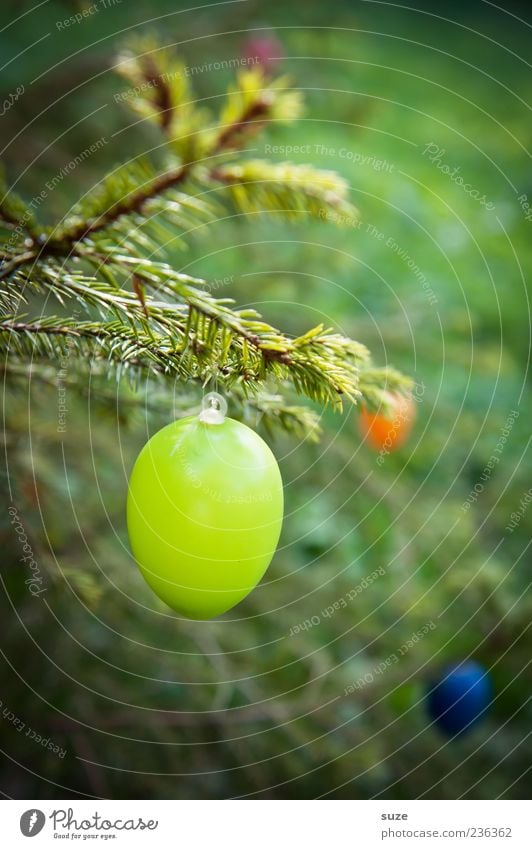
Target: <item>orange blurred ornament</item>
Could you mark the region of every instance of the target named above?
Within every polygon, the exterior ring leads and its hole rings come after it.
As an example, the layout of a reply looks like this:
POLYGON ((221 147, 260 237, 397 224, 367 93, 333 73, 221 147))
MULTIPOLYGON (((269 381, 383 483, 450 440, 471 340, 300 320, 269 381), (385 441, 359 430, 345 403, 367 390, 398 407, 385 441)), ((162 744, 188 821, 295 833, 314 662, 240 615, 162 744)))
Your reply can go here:
POLYGON ((390 413, 386 415, 380 412, 372 412, 363 407, 360 412, 359 425, 361 433, 372 448, 379 450, 394 451, 401 447, 409 437, 415 418, 415 403, 412 397, 398 394, 387 393, 386 398, 390 407, 390 413))

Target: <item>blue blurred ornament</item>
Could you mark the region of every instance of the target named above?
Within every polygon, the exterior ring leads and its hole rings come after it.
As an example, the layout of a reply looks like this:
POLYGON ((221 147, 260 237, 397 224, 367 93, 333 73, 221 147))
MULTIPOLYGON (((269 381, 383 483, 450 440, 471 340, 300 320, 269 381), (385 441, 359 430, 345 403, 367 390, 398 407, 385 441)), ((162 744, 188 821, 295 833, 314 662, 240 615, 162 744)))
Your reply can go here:
POLYGON ((492 687, 486 668, 474 661, 465 661, 459 664, 446 666, 441 672, 437 680, 433 681, 427 693, 427 707, 430 717, 440 729, 450 735, 455 735, 469 730, 485 713, 489 707, 492 697, 492 687))

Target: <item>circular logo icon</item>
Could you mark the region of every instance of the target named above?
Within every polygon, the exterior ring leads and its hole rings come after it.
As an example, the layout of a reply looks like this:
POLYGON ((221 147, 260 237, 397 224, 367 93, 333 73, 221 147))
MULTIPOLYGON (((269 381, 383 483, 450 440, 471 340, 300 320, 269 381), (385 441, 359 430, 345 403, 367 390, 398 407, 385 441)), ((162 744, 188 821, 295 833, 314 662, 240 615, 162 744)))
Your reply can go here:
POLYGON ((41 810, 35 809, 30 809, 23 813, 20 819, 20 830, 24 836, 31 837, 35 836, 43 829, 46 819, 45 815, 41 810))

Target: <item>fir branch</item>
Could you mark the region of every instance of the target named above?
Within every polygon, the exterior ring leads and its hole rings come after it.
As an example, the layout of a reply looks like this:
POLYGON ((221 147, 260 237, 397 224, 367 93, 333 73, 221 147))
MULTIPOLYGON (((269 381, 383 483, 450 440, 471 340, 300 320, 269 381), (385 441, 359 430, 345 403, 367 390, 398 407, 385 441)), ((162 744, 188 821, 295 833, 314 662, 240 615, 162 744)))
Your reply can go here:
POLYGON ((118 177, 124 179, 127 172, 127 181, 135 183, 130 192, 124 193, 123 187, 117 183, 117 174, 113 174, 103 183, 101 194, 103 201, 99 205, 104 208, 96 215, 88 220, 81 219, 76 223, 67 223, 65 227, 43 245, 42 254, 60 251, 67 254, 73 244, 85 239, 117 222, 125 216, 144 215, 147 203, 180 184, 185 178, 191 168, 190 164, 178 165, 139 184, 135 182, 133 173, 137 162, 133 166, 129 164, 122 169, 118 177), (109 189, 116 193, 116 200, 107 201, 109 189))
POLYGON ((163 48, 151 36, 139 38, 132 37, 119 55, 115 70, 133 86, 130 90, 122 93, 120 99, 131 109, 138 114, 156 124, 162 132, 170 137, 179 130, 182 137, 188 133, 191 126, 196 124, 196 111, 185 70, 184 64, 171 50, 163 48))
POLYGON ((371 410, 388 409, 390 400, 388 395, 397 393, 407 395, 411 393, 415 382, 411 379, 392 367, 375 367, 369 363, 361 367, 359 374, 359 388, 365 403, 371 410))
POLYGON ((267 80, 263 67, 257 66, 251 69, 241 71, 237 74, 236 85, 229 90, 226 101, 220 116, 220 124, 222 128, 218 135, 216 146, 226 150, 237 150, 252 135, 256 134, 268 121, 277 121, 283 123, 292 123, 301 116, 303 109, 300 93, 289 89, 289 79, 285 76, 272 80, 267 80))
POLYGON ((288 162, 280 163, 273 163, 261 160, 248 160, 241 163, 227 164, 219 166, 211 171, 209 176, 212 180, 225 186, 234 205, 245 212, 256 211, 282 211, 294 217, 306 214, 316 218, 325 218, 328 213, 339 224, 355 224, 358 219, 358 210, 347 201, 348 186, 344 179, 334 172, 319 170, 307 165, 297 165, 288 162))
MULTIPOLYGON (((169 265, 111 253, 106 258, 106 266, 111 274, 110 281, 97 280, 81 271, 66 270, 55 258, 40 266, 39 275, 20 275, 20 281, 35 292, 52 294, 64 305, 65 299, 74 298, 84 305, 98 310, 103 322, 65 322, 60 319, 18 326, 6 319, 0 330, 22 333, 31 348, 31 335, 70 335, 93 340, 80 349, 80 354, 106 357, 112 362, 121 357, 126 365, 142 370, 206 380, 218 377, 228 389, 239 383, 256 392, 268 376, 280 381, 290 381, 297 392, 321 403, 341 409, 343 397, 355 402, 364 390, 369 396, 394 379, 399 385, 404 379, 390 371, 371 371, 369 353, 365 347, 320 325, 293 340, 263 321, 256 311, 233 309, 231 300, 214 297, 207 289, 205 281, 175 272, 169 265), (111 273, 115 265, 119 268, 127 265, 138 289, 130 291, 120 287, 111 273), (361 390, 361 372, 365 381, 361 390), (142 285, 142 297, 137 293, 142 285)), ((42 352, 49 344, 40 342, 36 347, 42 352)))
POLYGON ((165 74, 161 72, 152 56, 146 54, 139 58, 139 63, 141 70, 140 80, 141 92, 147 88, 153 93, 153 97, 149 99, 153 105, 153 110, 157 117, 161 130, 167 131, 172 123, 173 116, 172 112, 174 107, 171 88, 168 84, 165 74))
POLYGON ((25 222, 35 236, 3 247, 0 279, 9 279, 0 289, 0 351, 10 358, 44 363, 67 351, 95 366, 142 377, 161 375, 205 384, 214 379, 248 410, 252 407, 261 412, 265 428, 279 427, 304 436, 318 432, 316 415, 265 391, 265 385, 289 386, 317 403, 341 408, 343 398, 354 402, 361 397, 376 407, 388 388, 406 392, 410 382, 393 370, 373 368, 366 347, 320 325, 293 339, 268 324, 253 310, 236 309, 231 300, 213 297, 204 281, 181 274, 167 264, 150 258, 175 233, 208 221, 217 209, 203 197, 207 190, 245 210, 282 211, 292 216, 309 215, 349 223, 357 214, 348 199, 348 186, 337 174, 302 165, 255 160, 228 162, 227 157, 269 121, 292 121, 301 111, 299 95, 288 89, 286 79, 267 81, 261 69, 242 72, 226 100, 217 123, 208 123, 190 99, 187 88, 165 55, 152 50, 140 57, 130 56, 121 71, 139 88, 137 107, 157 123, 166 134, 170 155, 164 168, 158 171, 148 159, 139 159, 115 170, 55 228, 40 229, 14 196, 0 210, 9 226, 25 222), (74 300, 90 313, 86 320, 50 315, 32 319, 19 314, 20 305, 35 296, 54 297, 64 308, 74 300), (211 159, 222 154, 227 160, 213 165, 211 159))
POLYGON ((17 214, 17 213, 13 207, 12 199, 9 195, 5 195, 0 201, 0 226, 10 230, 15 230, 23 224, 23 217, 17 214))
POLYGON ((0 225, 10 230, 14 230, 21 234, 25 232, 29 236, 35 235, 36 220, 33 212, 16 193, 9 189, 5 177, 3 169, 0 169, 0 225))
MULTIPOLYGON (((290 380, 297 391, 318 402, 341 408, 343 395, 353 401, 358 397, 358 365, 367 358, 366 348, 320 326, 301 337, 292 340, 261 320, 259 315, 251 310, 232 311, 221 301, 181 281, 174 281, 174 287, 185 293, 188 305, 170 305, 147 296, 143 305, 133 293, 114 293, 102 284, 90 294, 93 304, 98 303, 103 311, 125 317, 112 321, 78 321, 51 316, 29 321, 9 317, 0 322, 0 348, 6 355, 11 351, 20 356, 49 356, 53 354, 52 337, 70 338, 81 357, 105 358, 142 371, 202 380, 218 378, 229 388, 238 383, 254 392, 270 376, 278 381, 290 380), (151 325, 147 327, 145 309, 150 313, 151 325)), ((87 288, 79 278, 73 288, 78 293, 83 290, 87 299, 87 288)), ((66 343, 59 341, 59 349, 64 352, 66 343)))
MULTIPOLYGON (((15 256, 5 257, 0 279, 5 279, 18 268, 35 260, 40 261, 50 256, 76 256, 81 243, 91 244, 101 233, 115 239, 120 235, 127 239, 134 254, 142 250, 143 235, 141 231, 146 226, 156 229, 159 225, 155 219, 161 216, 169 226, 192 226, 199 221, 206 222, 217 210, 191 192, 194 179, 201 187, 210 172, 226 182, 233 180, 234 172, 211 169, 205 165, 211 159, 238 148, 246 136, 254 133, 270 120, 287 122, 295 119, 300 112, 299 95, 287 90, 286 78, 266 82, 263 70, 256 68, 239 73, 237 87, 230 92, 217 125, 198 130, 197 151, 201 158, 183 158, 179 146, 183 137, 183 126, 178 140, 170 135, 169 148, 181 155, 177 160, 170 156, 165 169, 158 172, 146 158, 135 160, 111 172, 94 191, 74 208, 65 221, 47 230, 41 228, 41 234, 33 239, 32 249, 15 256), (177 191, 187 180, 190 184, 187 191, 177 191)), ((146 61, 153 62, 153 57, 141 56, 137 61, 132 57, 126 65, 130 80, 140 82, 140 92, 153 89, 146 85, 146 61)), ((163 79, 163 72, 152 66, 150 76, 163 79)), ((330 190, 328 199, 336 203, 338 197, 330 190)), ((255 177, 260 180, 259 165, 255 163, 255 177)), ((274 180, 275 176, 266 172, 264 180, 274 180)), ((322 200, 327 203, 327 196, 322 192, 322 200)), ((318 179, 315 170, 310 177, 318 179)), ((191 120, 197 122, 199 112, 191 120)), ((326 172, 323 180, 331 180, 326 172)), ((188 105, 180 103, 181 111, 188 105)))
POLYGON ((231 150, 240 147, 243 143, 245 137, 257 132, 267 119, 271 103, 270 99, 262 95, 255 100, 250 102, 243 111, 241 115, 235 118, 232 123, 222 125, 217 138, 215 149, 224 150, 231 150))
MULTIPOLYGON (((229 96, 229 102, 222 115, 221 129, 210 130, 209 135, 212 139, 203 159, 199 162, 192 160, 171 164, 163 173, 153 173, 149 162, 142 160, 126 166, 109 176, 98 193, 101 198, 99 211, 86 221, 82 219, 61 229, 43 244, 41 254, 62 252, 66 254, 73 244, 109 227, 123 217, 145 214, 147 203, 177 187, 190 177, 196 167, 202 167, 205 160, 219 155, 238 146, 244 134, 258 131, 259 119, 264 123, 279 107, 278 99, 282 99, 283 85, 278 81, 263 88, 264 78, 261 71, 243 72, 239 78, 241 89, 229 96)), ((82 206, 73 213, 82 213, 82 206)))
POLYGON ((255 427, 262 427, 271 438, 279 431, 290 434, 300 439, 305 439, 311 442, 318 442, 322 433, 319 414, 310 408, 287 403, 283 396, 275 393, 259 392, 256 396, 248 398, 237 391, 232 391, 232 401, 236 402, 237 416, 255 427))
MULTIPOLYGON (((31 363, 12 355, 0 368, 8 380, 8 386, 18 387, 27 395, 29 385, 40 385, 47 389, 63 386, 84 398, 88 398, 99 406, 115 411, 124 419, 137 411, 163 417, 166 421, 170 412, 179 417, 197 415, 200 409, 200 392, 203 385, 199 381, 186 392, 172 398, 171 410, 164 383, 150 385, 150 392, 127 387, 122 380, 116 381, 116 391, 109 391, 106 387, 110 379, 117 376, 116 365, 94 360, 83 363, 69 360, 68 373, 58 370, 59 363, 55 365, 33 359, 31 363)), ((279 432, 291 434, 297 438, 317 442, 321 434, 319 415, 314 410, 292 404, 279 394, 262 391, 249 398, 240 386, 235 386, 228 399, 230 416, 243 421, 254 428, 261 428, 272 438, 279 432)))
POLYGON ((0 268, 0 280, 6 279, 12 275, 17 269, 28 264, 36 259, 38 255, 38 252, 34 250, 28 250, 14 256, 7 252, 3 253, 0 257, 2 261, 0 268))

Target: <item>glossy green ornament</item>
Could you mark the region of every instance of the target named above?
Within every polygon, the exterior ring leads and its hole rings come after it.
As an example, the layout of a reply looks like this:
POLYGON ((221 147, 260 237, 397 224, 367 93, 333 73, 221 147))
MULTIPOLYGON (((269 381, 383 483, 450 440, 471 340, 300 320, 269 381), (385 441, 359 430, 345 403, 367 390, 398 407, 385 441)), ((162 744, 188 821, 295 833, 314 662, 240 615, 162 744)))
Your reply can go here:
POLYGON ((273 557, 280 535, 283 513, 283 488, 278 464, 267 444, 251 429, 237 421, 224 417, 223 399, 211 392, 200 416, 181 419, 166 426, 150 439, 139 454, 130 477, 127 507, 127 521, 131 548, 145 579, 156 594, 178 613, 193 619, 207 619, 223 613, 241 601, 260 581, 273 557))

